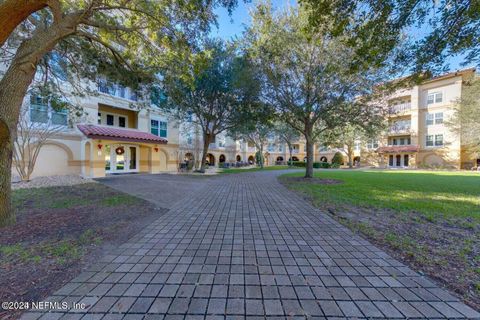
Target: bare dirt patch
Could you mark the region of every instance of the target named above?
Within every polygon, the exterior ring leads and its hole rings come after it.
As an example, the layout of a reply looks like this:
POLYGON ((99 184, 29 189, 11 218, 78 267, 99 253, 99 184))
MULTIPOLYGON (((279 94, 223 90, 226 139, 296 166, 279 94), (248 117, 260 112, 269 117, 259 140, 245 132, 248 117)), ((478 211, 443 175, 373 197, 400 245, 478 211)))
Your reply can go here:
POLYGON ((314 178, 294 177, 285 177, 287 178, 282 178, 282 183, 287 184, 290 182, 300 183, 319 184, 327 185, 338 184, 342 184, 343 182, 342 180, 334 179, 318 178, 314 178))
POLYGON ((480 307, 480 228, 467 219, 447 220, 442 219, 430 220, 423 215, 415 212, 408 212, 400 213, 390 209, 366 208, 345 205, 341 207, 325 205, 325 209, 337 220, 368 239, 414 269, 423 274, 427 275, 441 285, 448 288, 459 296, 468 304, 479 311, 480 307))
MULTIPOLYGON (((148 202, 128 195, 97 183, 82 184, 82 185, 22 190, 14 191, 14 204, 17 210, 17 224, 0 229, 0 301, 41 301, 76 276, 110 248, 120 245, 147 225, 161 216, 168 210, 159 208, 148 202)), ((0 319, 17 319, 20 313, 0 310, 0 319)))

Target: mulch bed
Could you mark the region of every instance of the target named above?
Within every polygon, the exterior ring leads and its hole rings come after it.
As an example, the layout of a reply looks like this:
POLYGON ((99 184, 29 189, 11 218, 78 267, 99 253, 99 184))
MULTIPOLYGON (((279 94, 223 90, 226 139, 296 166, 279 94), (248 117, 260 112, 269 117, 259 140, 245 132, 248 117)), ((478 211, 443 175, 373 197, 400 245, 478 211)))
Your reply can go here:
MULTIPOLYGON (((149 202, 132 197, 97 183, 90 183, 81 185, 23 190, 14 192, 14 204, 17 210, 17 224, 0 229, 0 301, 41 301, 75 277, 85 268, 94 263, 97 257, 103 255, 108 248, 115 247, 125 242, 144 227, 155 220, 168 210, 157 208, 149 202)), ((20 313, 0 310, 0 319, 17 319, 20 313)))

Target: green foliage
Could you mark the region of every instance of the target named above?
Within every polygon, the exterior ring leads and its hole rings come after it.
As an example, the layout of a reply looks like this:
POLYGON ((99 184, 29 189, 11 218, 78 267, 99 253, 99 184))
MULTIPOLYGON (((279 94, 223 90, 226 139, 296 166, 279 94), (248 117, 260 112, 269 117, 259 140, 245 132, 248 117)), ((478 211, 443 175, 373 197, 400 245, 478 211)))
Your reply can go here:
POLYGON ((299 167, 305 168, 306 166, 306 162, 302 161, 289 161, 289 164, 290 166, 299 167))
POLYGON ((461 137, 462 143, 472 156, 480 157, 480 78, 478 77, 463 86, 461 98, 456 103, 454 116, 445 122, 447 126, 448 126, 461 137))
POLYGON ((327 162, 314 162, 313 165, 313 167, 319 169, 317 168, 327 169, 331 167, 331 165, 327 162))
POLYGON ((337 168, 342 165, 344 164, 344 157, 342 153, 340 152, 336 152, 333 157, 331 163, 332 167, 337 168))
POLYGON ((363 59, 354 62, 361 66, 367 64, 382 64, 388 56, 394 62, 391 66, 399 71, 409 68, 414 71, 421 71, 428 69, 439 71, 444 71, 446 57, 459 54, 464 57, 465 64, 472 62, 480 63, 480 59, 478 54, 480 46, 480 20, 478 2, 474 1, 464 1, 452 5, 447 1, 436 2, 427 0, 417 1, 402 0, 398 1, 368 0, 303 0, 302 2, 309 14, 309 23, 311 30, 327 30, 334 36, 348 36, 346 41, 363 59), (414 27, 425 30, 423 38, 417 39, 411 38, 405 40, 405 34, 411 34, 414 27))
MULTIPOLYGON (((282 12, 274 12, 269 2, 260 2, 252 14, 252 24, 246 34, 247 51, 257 67, 262 73, 263 99, 273 106, 280 119, 305 137, 307 145, 311 145, 321 137, 325 130, 335 128, 347 122, 357 125, 362 125, 369 122, 371 118, 382 116, 384 107, 373 99, 376 95, 372 90, 379 81, 385 77, 385 73, 378 65, 368 66, 364 68, 352 68, 352 61, 361 60, 344 42, 342 38, 332 38, 328 32, 308 30, 308 12, 302 9, 290 8, 282 12)), ((307 176, 311 173, 310 169, 313 164, 308 161, 307 166, 307 176)))
MULTIPOLYGON (((211 139, 224 131, 233 131, 244 124, 256 111, 262 105, 259 98, 259 91, 258 82, 255 78, 255 70, 249 66, 248 59, 244 56, 239 55, 235 47, 220 40, 207 40, 203 45, 202 50, 194 55, 189 68, 184 71, 185 61, 173 60, 163 71, 163 87, 166 98, 161 106, 162 109, 181 122, 188 121, 199 127, 203 135, 204 140, 211 139)), ((203 154, 207 154, 208 144, 204 146, 203 154)), ((202 163, 202 171, 206 165, 202 163)))

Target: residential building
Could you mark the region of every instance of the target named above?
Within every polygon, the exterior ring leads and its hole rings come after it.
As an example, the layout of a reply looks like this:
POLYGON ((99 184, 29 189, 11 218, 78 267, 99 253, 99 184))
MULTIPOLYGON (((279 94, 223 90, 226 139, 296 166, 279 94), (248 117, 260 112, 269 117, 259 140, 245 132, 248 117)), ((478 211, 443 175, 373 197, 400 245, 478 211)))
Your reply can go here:
MULTIPOLYGON (((69 100, 81 108, 80 117, 63 111, 56 111, 44 100, 32 93, 26 96, 23 107, 28 109, 26 115, 30 121, 47 126, 62 126, 60 130, 50 137, 46 143, 41 149, 32 177, 41 176, 74 174, 86 177, 102 177, 108 174, 143 172, 154 173, 165 171, 176 171, 178 160, 178 149, 179 135, 176 123, 170 120, 152 104, 147 103, 147 107, 140 108, 136 107, 138 96, 132 89, 100 79, 95 83, 87 83, 83 85, 96 88, 97 93, 82 97, 72 96, 69 100)), ((13 174, 17 175, 14 169, 13 174)))
POLYGON ((445 168, 467 169, 480 165, 480 159, 469 156, 461 139, 446 123, 454 114, 456 102, 461 98, 464 83, 475 76, 475 69, 467 69, 459 71, 448 73, 423 82, 410 88, 399 90, 389 98, 389 125, 388 132, 377 140, 369 143, 361 152, 362 164, 367 165, 373 165, 382 167, 445 168))
MULTIPOLYGON (((143 108, 136 107, 139 98, 132 89, 100 79, 95 83, 87 83, 91 87, 95 87, 98 93, 79 97, 70 97, 74 104, 81 106, 82 114, 78 117, 52 108, 48 102, 33 94, 26 96, 23 107, 28 109, 27 116, 29 120, 44 125, 62 126, 62 130, 50 138, 41 150, 32 176, 76 174, 86 177, 102 177, 109 174, 144 172, 152 173, 177 171, 181 163, 187 160, 199 163, 203 146, 201 131, 189 122, 179 124, 166 116, 152 103, 143 101, 143 108)), ((399 90, 389 97, 389 131, 376 139, 356 142, 354 150, 354 164, 363 166, 415 168, 428 167, 451 168, 469 168, 480 165, 480 159, 469 156, 460 138, 444 123, 453 115, 455 103, 461 96, 463 83, 475 75, 475 69, 466 69, 433 78, 411 88, 399 90)), ((247 162, 254 164, 257 149, 253 144, 243 141, 235 141, 222 132, 210 145, 206 161, 213 167, 222 163, 247 162)), ((265 147, 265 165, 284 164, 290 159, 288 146, 272 137, 265 147)), ((327 147, 317 144, 314 148, 314 161, 330 163, 335 153, 342 150, 327 147)), ((305 140, 294 141, 291 161, 306 161, 306 149, 305 140)))

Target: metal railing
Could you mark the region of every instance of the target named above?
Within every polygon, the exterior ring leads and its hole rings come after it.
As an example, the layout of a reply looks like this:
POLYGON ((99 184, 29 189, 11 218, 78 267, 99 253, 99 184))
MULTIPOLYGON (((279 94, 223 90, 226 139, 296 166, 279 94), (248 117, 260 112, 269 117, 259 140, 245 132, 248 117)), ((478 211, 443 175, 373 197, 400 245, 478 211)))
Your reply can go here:
POLYGON ((389 112, 390 114, 394 114, 403 112, 407 111, 411 109, 411 104, 410 102, 406 102, 406 103, 399 104, 391 106, 390 105, 389 112))

